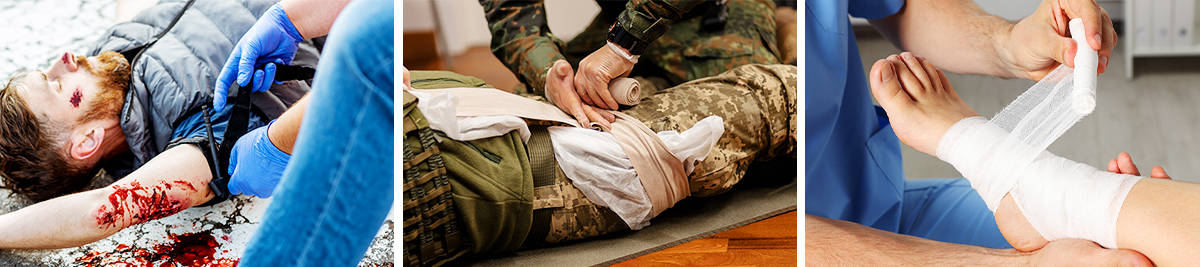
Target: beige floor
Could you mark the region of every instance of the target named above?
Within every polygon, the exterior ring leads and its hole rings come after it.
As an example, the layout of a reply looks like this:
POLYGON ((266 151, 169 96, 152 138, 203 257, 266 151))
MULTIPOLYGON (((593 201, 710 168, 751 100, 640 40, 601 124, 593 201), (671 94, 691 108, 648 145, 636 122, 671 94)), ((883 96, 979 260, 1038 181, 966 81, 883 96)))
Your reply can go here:
MULTIPOLYGON (((1097 107, 1094 113, 1077 124, 1048 149, 1053 153, 1103 169, 1109 160, 1122 151, 1129 152, 1146 176, 1151 166, 1162 165, 1173 178, 1200 183, 1200 104, 1200 57, 1140 59, 1135 61, 1136 76, 1131 80, 1124 78, 1125 67, 1122 48, 1118 45, 1116 54, 1111 58, 1109 71, 1098 78, 1097 107)), ((1026 80, 1008 80, 985 76, 948 74, 951 83, 968 104, 980 113, 990 117, 1034 83, 1026 80)), ((902 150, 906 175, 911 179, 961 176, 952 166, 905 146, 902 150)), ((859 32, 859 44, 864 66, 867 71, 874 61, 900 51, 885 40, 874 34, 859 32)))

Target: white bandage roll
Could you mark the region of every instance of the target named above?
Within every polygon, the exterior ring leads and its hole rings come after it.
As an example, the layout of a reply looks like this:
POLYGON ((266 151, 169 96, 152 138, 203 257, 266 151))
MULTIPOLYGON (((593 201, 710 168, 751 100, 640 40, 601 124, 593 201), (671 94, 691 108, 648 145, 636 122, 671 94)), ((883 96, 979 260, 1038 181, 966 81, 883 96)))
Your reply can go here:
POLYGON ((1087 40, 1082 19, 1076 18, 1069 21, 1069 26, 1070 32, 1076 44, 1077 49, 1074 60, 1074 89, 1072 93, 1072 101, 1076 103, 1073 106, 1075 111, 1084 114, 1089 114, 1095 109, 1095 92, 1097 85, 1098 56, 1096 50, 1092 49, 1087 40))
POLYGON ((612 80, 609 85, 609 91, 616 102, 621 105, 632 106, 639 104, 641 99, 640 84, 637 80, 630 78, 618 78, 612 80))

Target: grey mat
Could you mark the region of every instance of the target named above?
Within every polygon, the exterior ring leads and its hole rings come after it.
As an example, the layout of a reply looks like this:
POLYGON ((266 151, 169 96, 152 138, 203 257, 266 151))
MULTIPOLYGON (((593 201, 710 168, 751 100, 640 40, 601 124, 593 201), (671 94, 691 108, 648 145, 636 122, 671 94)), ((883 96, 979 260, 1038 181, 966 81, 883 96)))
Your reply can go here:
POLYGON ((796 209, 797 191, 796 182, 781 186, 753 185, 740 185, 729 192, 718 196, 706 198, 687 198, 651 221, 651 225, 639 231, 600 238, 595 240, 541 249, 521 251, 511 256, 475 262, 471 263, 478 266, 576 266, 609 265, 748 224, 796 209))

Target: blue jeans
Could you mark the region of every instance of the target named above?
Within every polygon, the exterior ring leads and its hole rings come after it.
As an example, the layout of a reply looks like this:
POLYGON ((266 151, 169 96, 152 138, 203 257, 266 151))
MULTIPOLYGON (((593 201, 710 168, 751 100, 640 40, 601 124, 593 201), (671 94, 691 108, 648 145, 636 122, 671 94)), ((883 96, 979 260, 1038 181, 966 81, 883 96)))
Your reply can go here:
POLYGON ((996 248, 1011 248, 996 226, 994 217, 982 199, 965 179, 926 179, 906 180, 903 205, 898 233, 946 242, 975 245, 996 248))
POLYGON ((314 81, 310 105, 304 117, 291 160, 265 214, 260 228, 251 239, 240 263, 244 266, 356 266, 380 229, 393 203, 394 167, 394 49, 393 0, 358 0, 346 6, 331 28, 314 81))

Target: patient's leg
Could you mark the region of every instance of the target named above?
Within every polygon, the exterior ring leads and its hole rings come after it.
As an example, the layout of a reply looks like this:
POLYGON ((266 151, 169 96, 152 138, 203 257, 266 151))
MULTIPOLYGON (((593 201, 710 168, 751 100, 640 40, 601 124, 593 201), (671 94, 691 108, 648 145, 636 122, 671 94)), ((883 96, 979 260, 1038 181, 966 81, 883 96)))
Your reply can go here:
POLYGON ((744 65, 716 76, 696 80, 663 90, 623 112, 641 120, 653 131, 677 130, 682 132, 707 116, 715 115, 723 118, 725 131, 707 157, 699 163, 689 177, 691 193, 695 196, 710 196, 724 192, 740 181, 751 163, 755 161, 765 161, 781 155, 795 155, 796 133, 796 67, 789 65, 744 65))
MULTIPOLYGON (((725 132, 705 160, 699 163, 689 178, 693 195, 702 196, 717 194, 725 191, 740 181, 751 161, 766 159, 795 152, 795 135, 796 67, 788 65, 746 65, 717 76, 693 81, 664 90, 642 101, 639 105, 622 111, 642 121, 654 131, 685 130, 709 115, 721 116, 725 122, 725 132)), ((535 209, 549 209, 552 214, 549 231, 544 239, 544 243, 557 243, 588 238, 628 230, 624 222, 608 208, 593 204, 559 171, 554 184, 535 188, 535 209)))
MULTIPOLYGON (((1200 245, 1200 185, 1161 179, 1142 179, 1135 182, 1124 199, 1117 196, 1094 196, 1122 202, 1114 225, 1107 226, 1114 231, 1116 246, 1140 251, 1158 264, 1177 265, 1200 261, 1199 254, 1194 253, 1200 245)), ((897 135, 902 141, 918 150, 933 155, 942 138, 951 127, 965 118, 978 115, 961 101, 940 71, 906 53, 902 58, 894 56, 875 63, 871 73, 872 93, 888 113, 897 135)), ((1071 196, 1070 191, 1079 189, 1098 179, 1113 178, 1111 174, 1049 154, 1038 159, 1028 169, 1040 179, 1024 179, 1012 192, 1033 192, 1049 195, 1071 196), (1036 166, 1045 159, 1061 160, 1059 165, 1072 167, 1074 171, 1036 166), (1078 184, 1064 186, 1052 184, 1071 178, 1078 184), (1042 184, 1051 184, 1056 191, 1038 190, 1042 184)), ((1005 196, 995 212, 997 223, 1007 239, 1019 250, 1030 250, 1039 248, 1047 242, 1018 207, 1016 199, 1010 194, 1005 196)), ((1104 210, 1094 205, 1107 205, 1111 203, 1079 203, 1065 198, 1063 202, 1023 203, 1023 207, 1033 207, 1043 211, 1047 208, 1065 212, 1086 209, 1104 210)), ((994 140, 971 140, 968 142, 988 142, 994 140)))

